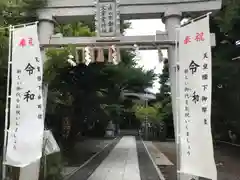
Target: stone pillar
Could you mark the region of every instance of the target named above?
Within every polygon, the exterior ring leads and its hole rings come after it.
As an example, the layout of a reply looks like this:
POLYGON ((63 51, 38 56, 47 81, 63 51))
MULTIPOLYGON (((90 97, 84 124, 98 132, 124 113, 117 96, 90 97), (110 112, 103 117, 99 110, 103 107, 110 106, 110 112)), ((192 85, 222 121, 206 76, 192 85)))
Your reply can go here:
MULTIPOLYGON (((171 87, 172 107, 173 111, 174 125, 175 135, 175 139, 177 138, 176 131, 176 108, 176 75, 175 68, 177 59, 176 58, 175 52, 175 48, 176 47, 172 46, 168 48, 168 55, 169 71, 171 87)), ((165 12, 164 16, 163 21, 165 24, 168 35, 169 40, 171 40, 175 41, 176 39, 176 27, 180 26, 181 17, 182 13, 176 10, 169 10, 165 12)))
MULTIPOLYGON (((38 29, 39 37, 40 44, 44 43, 48 43, 49 42, 51 37, 54 33, 54 25, 55 23, 52 14, 49 13, 44 11, 39 11, 38 13, 39 25, 38 29)), ((44 48, 41 47, 41 51, 43 63, 44 61, 45 63, 46 59, 44 48)))
MULTIPOLYGON (((176 133, 177 125, 177 115, 178 117, 177 110, 177 102, 176 97, 177 93, 176 88, 177 83, 176 72, 177 61, 176 56, 176 47, 172 46, 168 48, 168 53, 169 73, 170 76, 171 90, 172 106, 174 123, 175 139, 177 152, 177 171, 179 171, 180 165, 180 157, 179 159, 180 152, 178 138, 178 134, 176 133)), ((182 17, 182 13, 176 9, 169 9, 165 12, 164 16, 163 21, 165 24, 168 35, 169 40, 171 40, 175 41, 176 39, 176 28, 180 26, 180 24, 182 17)), ((190 180, 195 179, 193 180, 198 180, 198 177, 182 174, 178 173, 178 180, 190 180)))
POLYGON ((47 12, 42 11, 38 13, 39 27, 39 37, 40 43, 44 43, 49 42, 49 41, 51 37, 54 33, 54 20, 51 14, 47 12))

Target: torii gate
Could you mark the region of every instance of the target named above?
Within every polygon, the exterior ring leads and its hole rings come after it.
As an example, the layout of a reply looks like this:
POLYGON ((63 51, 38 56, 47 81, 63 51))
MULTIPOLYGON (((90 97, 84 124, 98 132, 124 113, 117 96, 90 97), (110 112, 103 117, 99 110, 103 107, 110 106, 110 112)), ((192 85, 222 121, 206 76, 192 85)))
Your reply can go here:
MULTIPOLYGON (((79 21, 88 19, 94 21, 94 17, 96 12, 96 6, 97 2, 93 0, 48 0, 47 6, 45 8, 38 10, 39 26, 39 38, 43 49, 49 47, 62 47, 71 44, 80 47, 91 46, 104 47, 114 45, 120 48, 132 48, 136 43, 140 49, 168 49, 169 68, 171 85, 172 102, 174 121, 176 120, 176 105, 174 100, 176 96, 175 89, 176 91, 176 74, 174 68, 176 65, 175 53, 176 27, 179 27, 181 20, 185 13, 198 12, 202 13, 219 10, 222 4, 222 0, 130 0, 123 0, 119 1, 111 0, 98 0, 101 2, 113 2, 118 3, 120 17, 125 20, 134 19, 145 19, 162 18, 166 26, 166 32, 162 33, 156 32, 156 35, 140 36, 127 36, 105 37, 53 37, 54 27, 54 21, 62 22, 66 22, 70 23, 72 21, 79 20, 79 21)), ((213 33, 211 39, 213 47, 215 44, 215 37, 213 33)), ((192 178, 187 176, 185 177, 181 177, 181 180, 191 179, 192 178)), ((176 129, 176 122, 175 127, 176 129)))

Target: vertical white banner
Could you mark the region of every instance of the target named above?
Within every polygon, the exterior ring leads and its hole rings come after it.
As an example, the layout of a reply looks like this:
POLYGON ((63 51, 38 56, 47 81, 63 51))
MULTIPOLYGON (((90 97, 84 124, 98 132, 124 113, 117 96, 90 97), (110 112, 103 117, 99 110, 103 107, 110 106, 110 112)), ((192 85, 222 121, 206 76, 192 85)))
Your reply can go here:
POLYGON ((179 37, 179 58, 180 68, 179 75, 180 97, 180 151, 180 171, 183 173, 195 175, 201 177, 208 178, 212 180, 217 180, 217 174, 214 156, 211 128, 211 88, 212 84, 211 59, 211 44, 210 39, 209 16, 207 16, 199 20, 180 28, 179 37))
POLYGON ((37 31, 37 24, 13 29, 12 52, 12 63, 11 86, 10 120, 10 125, 8 131, 8 137, 6 159, 6 164, 18 167, 24 167, 41 158, 42 154, 42 148, 44 128, 43 102, 42 83, 43 65, 40 50, 37 31))

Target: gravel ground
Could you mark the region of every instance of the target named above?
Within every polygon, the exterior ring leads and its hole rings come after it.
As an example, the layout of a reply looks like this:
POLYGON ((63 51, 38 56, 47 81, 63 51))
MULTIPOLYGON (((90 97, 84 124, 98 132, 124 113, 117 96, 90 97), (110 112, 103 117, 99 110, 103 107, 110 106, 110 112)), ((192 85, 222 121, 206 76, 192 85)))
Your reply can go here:
POLYGON ((69 164, 72 166, 79 167, 90 158, 94 155, 104 149, 103 151, 97 155, 88 163, 83 167, 81 169, 77 168, 78 169, 76 172, 76 167, 73 174, 70 171, 70 176, 66 174, 64 179, 73 180, 87 180, 87 179, 92 173, 108 155, 115 146, 119 141, 119 138, 118 138, 114 140, 112 139, 88 139, 82 142, 77 143, 73 151, 71 152, 75 155, 70 160, 69 164), (105 148, 105 150, 104 147, 108 144, 110 145, 105 148))
MULTIPOLYGON (((228 146, 230 145, 217 144, 215 147, 215 160, 217 165, 218 173, 218 180, 240 180, 240 148, 238 147, 228 146)), ((153 142, 156 147, 169 158, 169 160, 173 162, 173 164, 176 164, 176 155, 175 144, 172 142, 153 142)), ((176 167, 175 165, 173 166, 161 166, 159 167, 162 172, 166 178, 166 180, 176 180, 176 167)))
POLYGON ((81 165, 92 156, 103 149, 106 145, 112 143, 113 141, 113 139, 97 138, 89 138, 82 141, 77 142, 72 150, 69 152, 68 153, 67 165, 70 166, 79 166, 81 165))

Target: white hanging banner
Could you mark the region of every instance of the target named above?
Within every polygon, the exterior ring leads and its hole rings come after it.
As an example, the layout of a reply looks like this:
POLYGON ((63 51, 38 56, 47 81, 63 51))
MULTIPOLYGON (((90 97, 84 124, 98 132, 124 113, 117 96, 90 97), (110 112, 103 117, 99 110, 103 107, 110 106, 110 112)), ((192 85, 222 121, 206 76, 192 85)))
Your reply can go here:
POLYGON ((10 125, 8 131, 8 135, 6 159, 6 164, 17 167, 24 167, 41 158, 42 154, 42 149, 44 129, 44 123, 42 90, 43 66, 40 49, 37 31, 37 24, 27 26, 13 29, 12 48, 12 63, 11 86, 10 120, 10 125))
POLYGON ((212 86, 211 57, 211 44, 210 40, 209 15, 205 17, 180 28, 179 35, 179 58, 180 68, 179 73, 180 101, 179 109, 180 109, 180 151, 180 171, 183 173, 195 175, 201 177, 208 178, 212 180, 217 180, 217 174, 214 156, 211 128, 211 90, 212 86))

